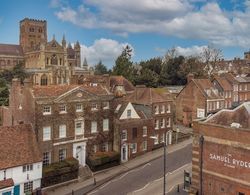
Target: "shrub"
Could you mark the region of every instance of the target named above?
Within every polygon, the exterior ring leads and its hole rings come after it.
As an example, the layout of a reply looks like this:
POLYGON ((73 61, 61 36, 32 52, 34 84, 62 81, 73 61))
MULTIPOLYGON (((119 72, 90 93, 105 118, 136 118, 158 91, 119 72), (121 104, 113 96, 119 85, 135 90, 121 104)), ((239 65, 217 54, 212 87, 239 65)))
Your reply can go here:
POLYGON ((47 166, 43 167, 43 174, 42 183, 42 187, 46 187, 47 186, 56 184, 70 180, 77 178, 78 177, 79 161, 73 158, 69 158, 65 160, 60 162, 53 163, 47 166))
POLYGON ((114 151, 112 152, 98 152, 93 155, 88 157, 87 159, 87 163, 91 169, 93 171, 97 171, 103 169, 108 168, 112 166, 118 165, 120 162, 120 154, 118 152, 114 152, 114 151))

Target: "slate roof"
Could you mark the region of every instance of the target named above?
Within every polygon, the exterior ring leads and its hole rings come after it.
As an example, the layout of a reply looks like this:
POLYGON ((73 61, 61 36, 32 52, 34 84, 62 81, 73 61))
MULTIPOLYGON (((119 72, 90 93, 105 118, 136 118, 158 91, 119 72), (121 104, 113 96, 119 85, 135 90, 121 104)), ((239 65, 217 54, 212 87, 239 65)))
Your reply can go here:
POLYGON ((22 48, 20 45, 8 44, 0 44, 0 55, 6 55, 15 56, 22 57, 24 56, 22 48))
POLYGON ((41 162, 42 160, 42 156, 39 149, 35 134, 30 124, 21 124, 23 125, 10 126, 0 127, 0 162, 0 170, 32 163, 41 162))

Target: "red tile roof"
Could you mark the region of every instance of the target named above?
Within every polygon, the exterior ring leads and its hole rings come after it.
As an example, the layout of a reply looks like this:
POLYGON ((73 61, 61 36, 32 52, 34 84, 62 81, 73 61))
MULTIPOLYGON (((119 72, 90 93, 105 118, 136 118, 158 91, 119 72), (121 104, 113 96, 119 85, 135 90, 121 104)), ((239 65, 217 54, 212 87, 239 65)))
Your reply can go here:
POLYGON ((1 127, 0 128, 0 163, 0 170, 18 166, 22 166, 22 165, 34 163, 42 161, 42 156, 39 149, 35 134, 30 124, 23 124, 21 125, 1 127))
POLYGON ((107 90, 102 86, 98 85, 99 86, 94 86, 76 85, 51 85, 47 86, 34 86, 33 89, 33 93, 35 97, 57 97, 64 94, 65 93, 71 91, 69 90, 77 89, 81 89, 90 93, 98 95, 107 95, 109 94, 107 90))
POLYGON ((192 79, 192 80, 196 85, 208 99, 219 99, 224 98, 220 96, 217 89, 215 89, 212 83, 209 79, 192 79))
POLYGON ((22 57, 24 55, 23 52, 22 47, 20 45, 6 44, 0 44, 0 55, 5 55, 18 56, 22 57))
POLYGON ((14 186, 14 183, 12 178, 8 178, 10 179, 1 180, 0 183, 0 189, 8 188, 9 187, 14 186))
POLYGON ((120 85, 124 86, 125 91, 128 92, 134 91, 135 88, 131 82, 126 79, 122 76, 110 76, 110 87, 112 91, 115 87, 115 86, 120 85))
POLYGON ((250 127, 250 102, 245 102, 236 108, 232 110, 230 110, 224 109, 218 112, 206 120, 205 122, 210 123, 226 126, 230 127, 232 123, 239 123, 241 128, 249 129, 250 127))
POLYGON ((157 89, 144 87, 136 87, 134 92, 128 95, 123 99, 126 101, 128 101, 132 103, 135 103, 149 105, 153 103, 162 102, 164 102, 168 100, 161 91, 157 91, 157 89))
POLYGON ((215 76, 215 78, 223 89, 225 91, 232 91, 233 89, 233 87, 226 78, 217 76, 215 76))

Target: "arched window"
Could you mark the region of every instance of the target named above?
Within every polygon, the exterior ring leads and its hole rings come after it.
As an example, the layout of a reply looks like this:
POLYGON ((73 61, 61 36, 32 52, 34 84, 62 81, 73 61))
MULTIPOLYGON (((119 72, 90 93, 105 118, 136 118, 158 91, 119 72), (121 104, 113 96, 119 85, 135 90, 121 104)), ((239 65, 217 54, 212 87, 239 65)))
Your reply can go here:
POLYGON ((51 65, 57 65, 58 63, 58 62, 57 58, 55 54, 53 54, 51 58, 51 65))
POLYGON ((47 85, 48 85, 48 79, 46 75, 42 75, 41 78, 41 84, 42 86, 47 85))

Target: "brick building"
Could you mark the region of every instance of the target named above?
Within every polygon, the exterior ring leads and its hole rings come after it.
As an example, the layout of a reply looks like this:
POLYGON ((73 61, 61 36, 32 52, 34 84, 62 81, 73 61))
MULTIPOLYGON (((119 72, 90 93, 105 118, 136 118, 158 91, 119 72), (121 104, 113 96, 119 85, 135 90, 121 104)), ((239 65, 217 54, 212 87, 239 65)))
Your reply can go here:
POLYGON ((112 150, 113 136, 113 127, 112 129, 113 113, 111 103, 114 97, 107 89, 100 85, 96 86, 74 85, 61 85, 39 86, 32 86, 32 83, 25 80, 23 87, 18 80, 14 80, 12 86, 10 96, 10 104, 7 116, 10 120, 3 120, 12 123, 6 125, 13 125, 21 123, 31 123, 35 129, 38 141, 39 144, 43 153, 43 161, 44 165, 60 161, 73 156, 79 160, 80 165, 84 166, 86 156, 97 151, 108 151, 112 150))
POLYGON ((0 127, 0 178, 0 194, 6 195, 10 194, 19 195, 30 194, 41 188, 42 168, 42 155, 40 151, 39 146, 37 142, 35 133, 30 124, 24 124, 12 126, 0 127))
POLYGON ((152 150, 154 146, 154 140, 149 137, 154 135, 154 120, 153 120, 151 107, 147 105, 132 104, 129 102, 124 102, 119 104, 118 104, 115 110, 114 133, 114 150, 121 153, 121 162, 125 162, 132 158, 145 153, 152 150))
POLYGON ((173 102, 171 98, 165 96, 162 91, 155 89, 151 88, 147 88, 144 86, 137 86, 134 91, 134 92, 127 94, 124 98, 120 99, 115 103, 116 107, 115 111, 114 134, 114 149, 117 151, 121 151, 121 160, 124 161, 144 153, 151 150, 155 148, 161 147, 163 142, 167 139, 168 143, 171 143, 173 120, 173 111, 172 113, 173 102), (152 139, 153 136, 157 139, 152 139))
POLYGON ((194 119, 201 118, 205 117, 211 113, 213 113, 223 108, 224 108, 224 100, 225 100, 222 94, 220 94, 218 90, 209 79, 191 79, 187 84, 176 97, 176 118, 177 122, 180 122, 184 124, 184 125, 191 126, 194 119))
POLYGON ((222 110, 205 120, 201 121, 196 121, 194 124, 194 134, 192 158, 192 194, 202 194, 207 195, 211 194, 240 195, 246 195, 250 194, 250 152, 249 148, 250 138, 250 102, 246 102, 232 110, 222 110))

